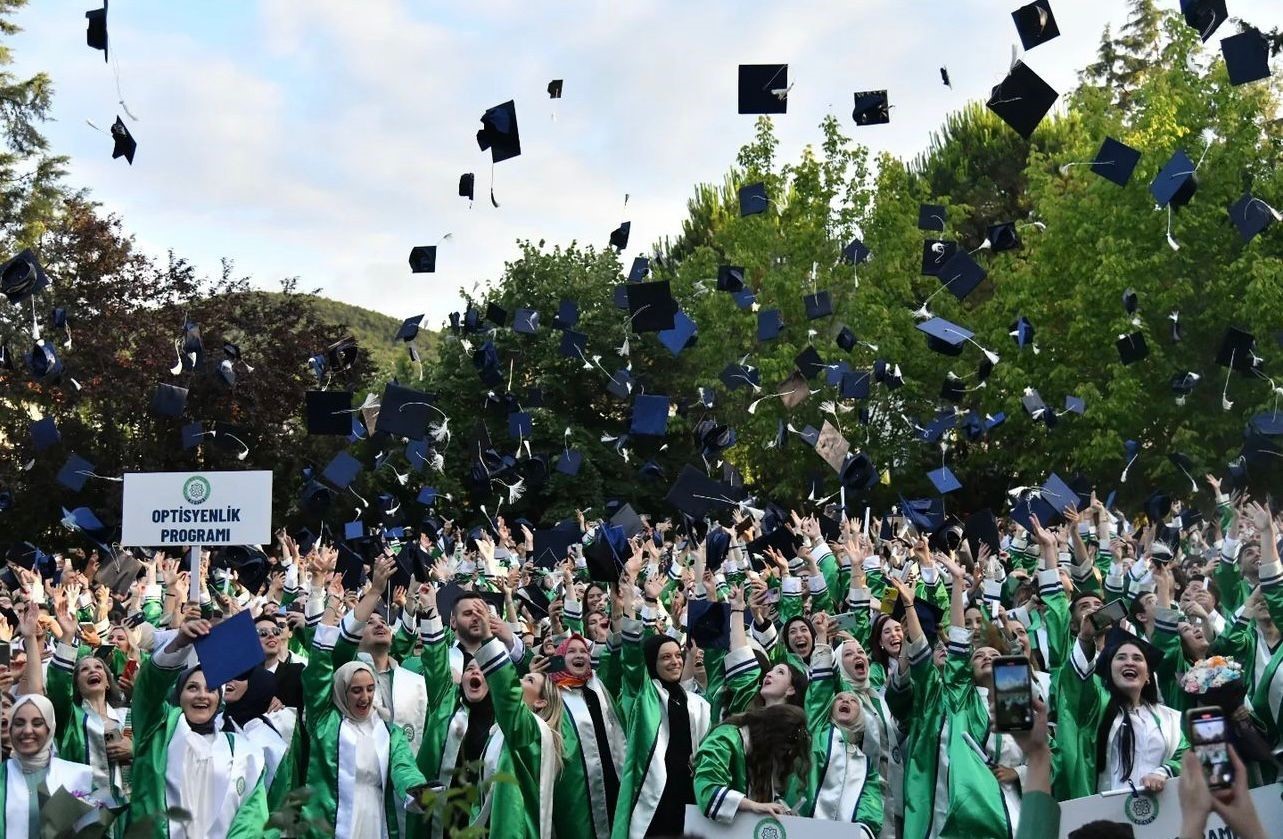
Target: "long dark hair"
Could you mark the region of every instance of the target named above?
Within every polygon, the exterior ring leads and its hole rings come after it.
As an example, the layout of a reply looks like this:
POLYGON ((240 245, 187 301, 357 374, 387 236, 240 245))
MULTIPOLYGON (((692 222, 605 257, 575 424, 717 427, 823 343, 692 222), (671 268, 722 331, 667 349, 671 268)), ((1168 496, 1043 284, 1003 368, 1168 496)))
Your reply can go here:
MULTIPOLYGON (((1123 646, 1135 645, 1125 643, 1114 648, 1104 650, 1110 654, 1102 679, 1109 698, 1098 726, 1096 741, 1096 764, 1097 774, 1103 772, 1107 766, 1109 735, 1115 716, 1122 714, 1119 742, 1121 764, 1120 768, 1123 776, 1130 776, 1134 767, 1136 747, 1130 698, 1113 683, 1111 660, 1123 646)), ((1155 675, 1151 670, 1147 681, 1141 689, 1141 704, 1158 704, 1158 697, 1155 675)))
POLYGON ((783 661, 773 664, 759 650, 753 650, 755 657, 758 661, 760 672, 757 681, 758 692, 754 696, 751 703, 751 707, 758 708, 764 707, 764 703, 760 694, 760 690, 766 676, 778 663, 787 668, 791 686, 794 690, 794 694, 786 698, 785 703, 804 709, 808 679, 807 674, 793 665, 783 661))
POLYGON ((869 652, 873 660, 885 669, 889 669, 890 655, 887 651, 883 649, 880 641, 882 631, 888 622, 895 620, 888 614, 878 614, 872 625, 870 635, 870 648, 869 652))
POLYGON ((805 778, 809 775, 811 740, 807 724, 807 715, 803 709, 790 704, 751 709, 727 718, 722 724, 747 728, 749 741, 745 756, 749 797, 756 801, 767 802, 774 800, 777 788, 782 792, 791 777, 805 778))

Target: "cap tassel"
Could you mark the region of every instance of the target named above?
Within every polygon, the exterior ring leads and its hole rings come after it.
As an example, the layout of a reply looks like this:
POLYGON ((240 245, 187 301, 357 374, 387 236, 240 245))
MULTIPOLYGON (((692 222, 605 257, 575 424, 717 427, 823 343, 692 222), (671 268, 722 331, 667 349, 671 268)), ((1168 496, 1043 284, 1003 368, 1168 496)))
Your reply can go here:
POLYGON ((123 477, 113 477, 100 475, 88 470, 78 470, 76 474, 87 477, 99 479, 112 482, 123 482, 123 477))
POLYGON ((1222 408, 1227 411, 1232 409, 1233 405, 1232 401, 1228 400, 1227 396, 1228 386, 1233 369, 1234 360, 1236 352, 1236 348, 1232 348, 1231 353, 1230 360, 1227 371, 1225 384, 1223 388, 1222 397, 1222 408))
POLYGON ((1268 203, 1261 199, 1253 196, 1249 202, 1244 207, 1244 219, 1247 220, 1247 212, 1250 207, 1255 204, 1259 204, 1265 208, 1273 217, 1276 222, 1283 222, 1283 215, 1268 203))
POLYGON ((443 455, 434 449, 431 451, 431 456, 428 462, 433 470, 439 473, 444 473, 445 460, 443 455))
POLYGON ((1128 473, 1132 465, 1139 455, 1138 451, 1137 454, 1133 455, 1126 465, 1120 477, 1120 483, 1126 483, 1128 473))
POLYGON ((494 208, 499 208, 500 206, 495 197, 494 182, 494 163, 492 160, 490 183, 490 199, 494 208))
POLYGON ((357 498, 361 505, 361 509, 368 508, 368 502, 354 489, 350 485, 346 488, 350 493, 357 498))
POLYGON ((1169 246, 1173 251, 1180 251, 1180 245, 1174 238, 1172 234, 1172 220, 1173 210, 1170 203, 1167 208, 1168 212, 1168 219, 1166 239, 1169 246))
POLYGON ((1190 474, 1183 466, 1176 464, 1180 470, 1191 483, 1191 493, 1198 493, 1198 485, 1194 478, 1190 474))
POLYGON ((1171 323, 1171 339, 1173 343, 1180 343, 1183 339, 1183 335, 1182 328, 1179 321, 1179 312, 1174 311, 1168 316, 1171 323))

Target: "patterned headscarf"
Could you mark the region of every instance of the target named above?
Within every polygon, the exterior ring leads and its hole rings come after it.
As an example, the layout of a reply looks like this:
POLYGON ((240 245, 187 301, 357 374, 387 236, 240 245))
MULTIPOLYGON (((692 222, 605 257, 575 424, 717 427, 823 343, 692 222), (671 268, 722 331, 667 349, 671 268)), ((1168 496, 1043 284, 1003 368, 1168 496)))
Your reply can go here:
MULTIPOLYGON (((575 677, 567 669, 547 674, 557 686, 564 689, 583 687, 591 678, 591 668, 588 677, 575 677)), ((570 644, 575 641, 581 642, 590 653, 591 648, 587 640, 581 634, 573 633, 558 645, 555 651, 556 656, 564 657, 568 652, 570 644)))

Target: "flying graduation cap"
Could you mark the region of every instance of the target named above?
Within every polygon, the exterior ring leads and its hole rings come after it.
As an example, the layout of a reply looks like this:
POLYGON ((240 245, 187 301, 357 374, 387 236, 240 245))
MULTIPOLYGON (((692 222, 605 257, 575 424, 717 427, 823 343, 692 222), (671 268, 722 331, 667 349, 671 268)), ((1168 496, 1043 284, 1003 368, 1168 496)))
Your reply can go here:
POLYGON ((103 9, 91 9, 84 13, 87 20, 86 42, 89 47, 103 51, 105 63, 108 59, 108 29, 107 25, 108 5, 108 0, 103 0, 103 9))
POLYGON ((1017 61, 1005 79, 993 88, 986 106, 1025 139, 1029 139, 1039 124, 1058 99, 1058 93, 1022 61, 1017 61))
POLYGON ((514 100, 510 100, 485 111, 480 120, 483 126, 477 133, 477 140, 480 150, 491 152, 492 163, 497 163, 521 155, 520 141, 514 100))
POLYGON ((112 158, 125 157, 128 163, 132 165, 137 147, 137 143, 131 134, 123 120, 118 116, 111 127, 110 132, 113 139, 113 149, 112 158))
POLYGON ((787 64, 760 64, 756 65, 739 65, 738 74, 738 114, 781 114, 787 112, 787 98, 789 89, 787 64))
POLYGON ((1050 0, 1037 0, 1012 12, 1012 16, 1021 39, 1023 48, 1027 51, 1059 36, 1060 32, 1050 5, 1050 0))

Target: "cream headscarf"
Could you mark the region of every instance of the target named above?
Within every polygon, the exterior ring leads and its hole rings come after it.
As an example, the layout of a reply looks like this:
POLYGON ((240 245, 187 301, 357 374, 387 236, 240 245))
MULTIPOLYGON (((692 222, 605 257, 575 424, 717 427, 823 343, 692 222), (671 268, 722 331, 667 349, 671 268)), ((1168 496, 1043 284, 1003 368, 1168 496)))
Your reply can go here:
POLYGON ((363 721, 353 715, 347 703, 347 690, 356 673, 362 671, 367 672, 377 686, 377 677, 371 665, 361 660, 353 660, 339 667, 333 678, 332 698, 335 705, 346 719, 356 722, 363 721))
POLYGON ((48 767, 51 761, 56 731, 55 713, 52 703, 45 696, 38 694, 26 694, 17 698, 9 712, 8 718, 12 737, 13 721, 17 711, 25 704, 33 705, 44 719, 48 733, 46 740, 41 749, 36 755, 29 757, 22 756, 13 750, 12 756, 18 761, 24 772, 28 774, 48 767))

